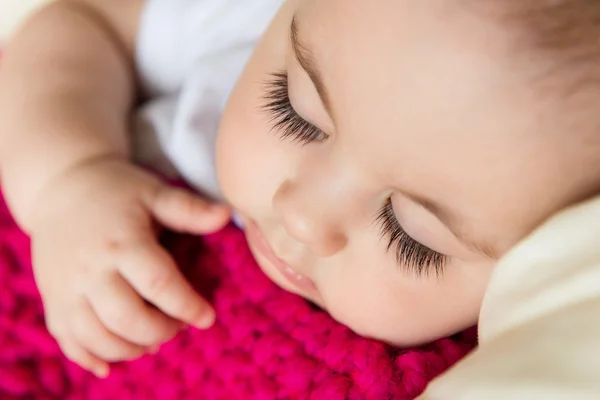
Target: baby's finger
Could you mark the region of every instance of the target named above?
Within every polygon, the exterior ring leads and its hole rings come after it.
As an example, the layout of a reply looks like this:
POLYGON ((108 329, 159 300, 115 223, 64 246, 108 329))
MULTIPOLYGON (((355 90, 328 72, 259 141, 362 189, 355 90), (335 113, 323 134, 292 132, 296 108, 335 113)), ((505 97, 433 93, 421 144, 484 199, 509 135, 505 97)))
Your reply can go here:
POLYGON ((153 198, 149 200, 147 205, 151 211, 155 219, 162 225, 173 230, 195 234, 203 234, 216 231, 223 227, 229 220, 231 216, 229 208, 223 205, 212 203, 192 193, 182 189, 172 188, 165 186, 159 190, 153 198))
POLYGON ((58 343, 62 351, 68 359, 83 368, 91 372, 99 378, 104 378, 108 376, 109 372, 109 367, 108 363, 84 349, 73 340, 59 340, 58 343))
POLYGON ((108 330, 128 341, 143 346, 152 346, 166 342, 175 336, 181 328, 181 323, 166 315, 145 302, 140 296, 120 274, 114 273, 102 277, 100 281, 94 282, 88 290, 88 299, 92 308, 99 319, 108 330))
POLYGON ((105 328, 95 313, 90 304, 86 301, 82 301, 72 318, 70 320, 71 335, 77 340, 79 345, 96 356, 110 362, 129 360, 139 357, 146 353, 146 348, 129 342, 119 337, 105 328))
POLYGON ((167 314, 174 318, 195 326, 199 328, 207 328, 213 324, 215 316, 212 307, 195 290, 178 269, 174 261, 164 249, 160 247, 153 237, 148 237, 148 243, 140 247, 141 250, 130 254, 128 260, 119 268, 122 275, 131 285, 143 297, 167 314))

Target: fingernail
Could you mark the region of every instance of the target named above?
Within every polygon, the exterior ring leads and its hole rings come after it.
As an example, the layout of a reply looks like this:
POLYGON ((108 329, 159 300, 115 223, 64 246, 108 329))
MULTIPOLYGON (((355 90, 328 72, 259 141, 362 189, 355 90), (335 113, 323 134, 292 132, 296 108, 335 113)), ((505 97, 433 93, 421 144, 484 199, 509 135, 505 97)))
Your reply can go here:
POLYGON ((95 376, 101 379, 103 379, 107 377, 109 373, 109 369, 108 366, 104 365, 105 366, 99 366, 95 368, 93 372, 95 376))
POLYGON ((214 312, 210 311, 211 312, 206 312, 194 325, 196 328, 201 329, 205 329, 209 328, 214 324, 215 320, 215 316, 214 312))

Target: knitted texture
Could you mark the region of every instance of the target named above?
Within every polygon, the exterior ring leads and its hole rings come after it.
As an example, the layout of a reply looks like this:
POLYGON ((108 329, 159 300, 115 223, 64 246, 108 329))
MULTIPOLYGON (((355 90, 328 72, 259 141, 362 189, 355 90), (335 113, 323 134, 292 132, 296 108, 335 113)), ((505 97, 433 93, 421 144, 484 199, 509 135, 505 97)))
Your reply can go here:
POLYGON ((66 360, 45 329, 41 303, 31 270, 28 239, 15 225, 8 213, 4 201, 0 197, 0 399, 120 400, 185 399, 204 400, 273 399, 411 399, 421 393, 429 381, 469 352, 475 344, 474 329, 417 349, 397 350, 378 342, 359 337, 301 298, 283 291, 270 281, 257 266, 247 247, 243 233, 232 225, 219 232, 202 238, 170 235, 164 240, 189 278, 214 304, 218 319, 214 327, 205 331, 187 329, 161 348, 158 354, 113 366, 108 379, 100 380, 66 360))

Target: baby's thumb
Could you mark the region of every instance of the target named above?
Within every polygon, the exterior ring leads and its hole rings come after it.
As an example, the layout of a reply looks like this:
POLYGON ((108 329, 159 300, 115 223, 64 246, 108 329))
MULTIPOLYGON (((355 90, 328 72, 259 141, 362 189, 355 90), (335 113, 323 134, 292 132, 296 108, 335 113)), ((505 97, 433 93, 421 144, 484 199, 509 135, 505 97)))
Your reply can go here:
POLYGON ((159 223, 165 227, 176 231, 197 234, 211 233, 220 229, 230 220, 231 213, 228 207, 210 202, 203 198, 188 191, 181 189, 164 186, 158 190, 155 196, 148 205, 154 217, 159 223))

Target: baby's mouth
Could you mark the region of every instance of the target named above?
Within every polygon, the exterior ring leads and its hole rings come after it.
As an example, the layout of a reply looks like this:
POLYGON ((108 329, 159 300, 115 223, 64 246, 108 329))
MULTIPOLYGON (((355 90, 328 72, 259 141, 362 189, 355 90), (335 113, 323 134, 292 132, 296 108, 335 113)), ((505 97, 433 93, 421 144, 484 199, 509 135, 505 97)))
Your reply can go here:
POLYGON ((249 244, 257 254, 263 258, 275 269, 291 284, 309 297, 316 297, 318 293, 316 286, 312 280, 296 271, 281 259, 277 257, 271 247, 255 222, 251 220, 245 220, 245 230, 249 244))

